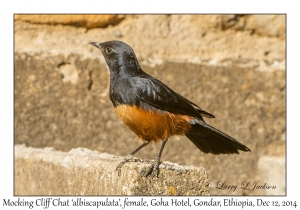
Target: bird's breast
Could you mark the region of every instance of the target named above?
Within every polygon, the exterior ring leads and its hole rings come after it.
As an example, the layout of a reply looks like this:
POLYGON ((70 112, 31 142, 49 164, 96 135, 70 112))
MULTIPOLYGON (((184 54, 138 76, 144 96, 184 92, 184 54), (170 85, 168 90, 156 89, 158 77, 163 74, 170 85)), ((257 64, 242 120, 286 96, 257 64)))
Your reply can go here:
POLYGON ((123 105, 115 106, 115 110, 120 119, 137 135, 144 140, 156 141, 160 140, 167 139, 171 136, 176 135, 182 135, 189 131, 191 127, 190 123, 193 119, 193 117, 185 115, 175 114, 165 111, 158 110, 152 109, 145 109, 141 107, 134 105, 123 105))

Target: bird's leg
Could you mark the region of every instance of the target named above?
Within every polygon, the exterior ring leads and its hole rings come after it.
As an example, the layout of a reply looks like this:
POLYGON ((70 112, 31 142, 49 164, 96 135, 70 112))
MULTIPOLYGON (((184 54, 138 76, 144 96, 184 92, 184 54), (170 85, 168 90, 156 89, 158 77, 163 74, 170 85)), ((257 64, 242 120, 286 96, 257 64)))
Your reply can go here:
POLYGON ((125 156, 123 160, 120 162, 116 168, 117 172, 118 170, 118 175, 122 174, 121 173, 121 169, 124 164, 133 160, 133 155, 135 154, 144 147, 148 145, 151 142, 147 140, 146 141, 131 153, 129 155, 125 156))
POLYGON ((160 162, 161 162, 160 160, 162 152, 167 141, 168 140, 162 140, 162 142, 160 150, 158 155, 153 161, 150 166, 151 167, 149 167, 144 171, 142 171, 141 175, 144 176, 146 176, 151 173, 154 177, 155 174, 157 178, 158 174, 159 170, 158 170, 160 162))

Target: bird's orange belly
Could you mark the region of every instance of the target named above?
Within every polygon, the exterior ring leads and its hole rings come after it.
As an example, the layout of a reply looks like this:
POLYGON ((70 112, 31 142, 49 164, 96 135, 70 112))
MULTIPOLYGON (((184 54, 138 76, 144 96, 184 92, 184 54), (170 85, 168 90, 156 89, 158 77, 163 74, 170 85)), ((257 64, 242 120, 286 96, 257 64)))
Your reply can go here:
POLYGON ((174 135, 182 135, 189 131, 191 127, 190 121, 194 118, 186 115, 173 114, 169 112, 165 111, 159 111, 145 110, 141 107, 125 105, 120 105, 114 108, 117 114, 123 122, 125 124, 137 135, 142 139, 152 141, 165 140, 174 135))

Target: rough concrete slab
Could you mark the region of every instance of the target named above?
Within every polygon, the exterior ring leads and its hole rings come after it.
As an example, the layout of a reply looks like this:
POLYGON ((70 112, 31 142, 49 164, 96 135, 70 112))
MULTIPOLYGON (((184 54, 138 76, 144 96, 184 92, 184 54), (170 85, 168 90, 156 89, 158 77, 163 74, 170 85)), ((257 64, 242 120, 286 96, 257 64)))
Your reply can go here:
POLYGON ((165 162, 160 165, 160 172, 157 178, 150 176, 144 177, 140 176, 141 170, 149 164, 146 162, 131 162, 124 165, 119 177, 115 169, 122 157, 115 156, 105 153, 101 153, 82 148, 73 149, 68 152, 55 151, 53 148, 46 148, 42 149, 27 147, 23 145, 15 145, 15 195, 153 195, 209 195, 209 190, 212 186, 207 177, 205 169, 200 167, 182 166, 169 162, 165 162))

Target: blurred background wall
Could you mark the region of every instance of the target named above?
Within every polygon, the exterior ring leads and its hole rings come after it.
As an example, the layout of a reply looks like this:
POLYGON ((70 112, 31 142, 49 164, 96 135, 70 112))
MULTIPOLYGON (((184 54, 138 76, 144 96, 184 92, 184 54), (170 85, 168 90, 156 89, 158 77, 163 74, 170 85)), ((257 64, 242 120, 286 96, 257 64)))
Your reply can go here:
MULTIPOLYGON (((286 15, 23 15, 19 14, 14 16, 15 22, 14 102, 15 110, 14 120, 15 144, 23 144, 34 147, 53 147, 58 150, 68 151, 73 148, 82 147, 118 155, 127 155, 142 143, 117 117, 109 99, 108 84, 109 75, 104 60, 100 51, 88 44, 92 41, 102 42, 112 40, 120 40, 129 44, 135 51, 142 67, 146 72, 162 81, 173 89, 197 104, 203 109, 215 115, 216 119, 206 119, 208 123, 230 135, 249 147, 253 152, 236 155, 204 155, 185 136, 177 136, 170 139, 162 156, 162 161, 171 161, 179 164, 199 166, 206 168, 209 178, 217 188, 222 183, 239 186, 236 191, 216 189, 210 191, 212 195, 285 195, 286 97, 286 71, 285 67, 286 57, 286 15), (260 189, 250 190, 242 189, 241 185, 244 181, 251 186, 257 181, 259 185, 276 186, 276 189, 260 189)), ((135 156, 152 160, 157 155, 160 145, 151 144, 135 156)))

